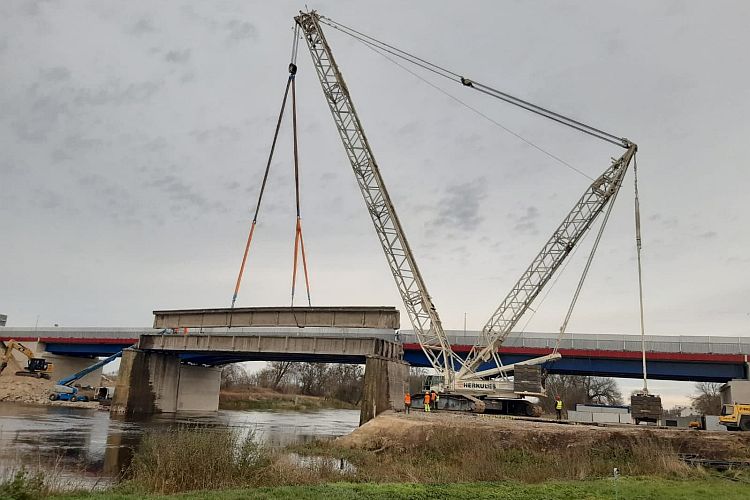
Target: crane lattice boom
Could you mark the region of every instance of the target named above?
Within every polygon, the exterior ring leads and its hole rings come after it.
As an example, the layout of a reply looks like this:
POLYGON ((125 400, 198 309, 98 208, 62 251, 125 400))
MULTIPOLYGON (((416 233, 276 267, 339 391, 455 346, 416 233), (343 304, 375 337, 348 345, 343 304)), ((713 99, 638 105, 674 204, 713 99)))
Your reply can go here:
POLYGON ((424 352, 433 367, 448 380, 452 380, 454 367, 460 364, 460 359, 453 353, 436 310, 432 302, 380 173, 379 169, 353 104, 348 89, 319 24, 319 15, 314 12, 302 13, 294 19, 301 28, 313 60, 326 99, 389 265, 411 322, 424 352))
POLYGON ((629 143, 628 150, 591 184, 547 242, 485 325, 480 336, 457 376, 458 379, 484 377, 494 375, 502 370, 496 369, 478 371, 480 365, 491 358, 549 280, 598 216, 615 196, 620 188, 627 169, 637 149, 635 144, 629 143))

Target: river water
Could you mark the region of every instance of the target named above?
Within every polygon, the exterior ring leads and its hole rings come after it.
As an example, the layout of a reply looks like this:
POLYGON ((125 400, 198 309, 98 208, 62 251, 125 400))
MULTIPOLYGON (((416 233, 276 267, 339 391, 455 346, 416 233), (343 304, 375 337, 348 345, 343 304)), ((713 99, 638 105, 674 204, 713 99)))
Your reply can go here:
POLYGON ((12 403, 0 403, 0 476, 4 477, 21 466, 34 470, 53 471, 58 480, 76 487, 86 488, 111 484, 123 468, 127 466, 144 433, 182 425, 203 425, 221 428, 233 428, 243 432, 252 432, 255 438, 266 445, 276 447, 318 439, 327 439, 347 434, 357 427, 359 420, 359 410, 322 410, 306 412, 282 411, 244 411, 222 410, 217 413, 162 415, 139 421, 111 418, 107 411, 60 407, 28 406, 12 403))

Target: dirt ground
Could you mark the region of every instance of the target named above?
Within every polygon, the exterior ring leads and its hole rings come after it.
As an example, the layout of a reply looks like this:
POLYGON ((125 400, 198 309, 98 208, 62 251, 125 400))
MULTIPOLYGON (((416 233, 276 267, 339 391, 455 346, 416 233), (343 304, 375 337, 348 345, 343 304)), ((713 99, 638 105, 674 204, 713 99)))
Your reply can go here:
POLYGON ((595 444, 632 442, 641 439, 652 440, 679 453, 696 454, 703 458, 730 460, 750 460, 750 433, 718 431, 681 430, 629 425, 621 425, 609 427, 580 424, 564 424, 547 421, 518 420, 500 416, 467 414, 413 412, 409 414, 386 412, 347 435, 337 439, 335 444, 347 448, 372 450, 403 449, 418 446, 428 440, 439 440, 447 434, 474 433, 488 434, 499 443, 506 443, 510 447, 524 446, 542 451, 576 447, 588 447, 595 444))
POLYGON ((50 393, 55 383, 53 380, 40 379, 29 377, 18 376, 14 373, 22 369, 15 360, 11 359, 6 367, 0 375, 0 401, 5 402, 14 402, 28 404, 54 406, 73 406, 81 408, 97 408, 98 402, 78 402, 74 403, 57 401, 53 402, 48 399, 50 393))

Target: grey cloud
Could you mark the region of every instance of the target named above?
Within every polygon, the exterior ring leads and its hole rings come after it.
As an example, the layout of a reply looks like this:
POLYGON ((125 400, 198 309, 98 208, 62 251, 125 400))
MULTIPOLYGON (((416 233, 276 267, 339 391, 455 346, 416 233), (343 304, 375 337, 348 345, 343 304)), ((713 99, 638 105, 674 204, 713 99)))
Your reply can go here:
POLYGON ((445 226, 452 226, 465 231, 472 231, 477 228, 484 218, 478 214, 481 202, 486 196, 487 190, 484 177, 471 182, 459 184, 448 189, 442 199, 437 202, 439 207, 436 218, 428 222, 428 226, 434 227, 445 226))
POLYGON ((171 63, 181 64, 188 62, 191 56, 191 49, 185 49, 183 50, 171 50, 166 53, 164 57, 165 60, 171 63))
POLYGON ((30 201, 36 206, 45 210, 57 210, 63 206, 63 198, 59 193, 46 189, 36 189, 36 195, 30 201))
POLYGON ((65 67, 61 66, 55 66, 57 67, 48 68, 41 70, 40 74, 40 78, 42 81, 53 82, 60 82, 65 81, 70 79, 71 73, 69 69, 65 67))
POLYGON ((127 30, 128 33, 138 36, 156 31, 150 18, 143 17, 137 21, 131 26, 127 30))
POLYGON ((155 94, 161 86, 161 82, 149 81, 124 84, 120 81, 111 81, 97 89, 78 88, 75 92, 75 96, 73 100, 76 104, 97 106, 104 105, 119 105, 130 104, 145 101, 155 94))
POLYGON ((257 39, 257 28, 251 23, 247 21, 232 20, 226 24, 226 27, 229 32, 229 41, 241 41, 247 39, 257 39))
POLYGON ((203 195, 197 192, 187 183, 177 176, 172 174, 166 174, 154 178, 148 185, 157 190, 170 201, 172 202, 171 208, 173 213, 179 212, 191 207, 197 208, 204 212, 208 211, 221 212, 226 208, 219 202, 211 202, 203 195))
POLYGON ((193 130, 190 134, 198 143, 213 142, 228 142, 237 141, 240 137, 240 133, 237 128, 221 125, 221 126, 200 130, 193 130))
POLYGON ((708 231, 698 235, 699 238, 706 239, 711 239, 716 237, 717 236, 717 232, 713 231, 708 231))
POLYGON ((517 232, 523 234, 527 233, 532 234, 537 234, 538 230, 536 223, 536 221, 539 217, 539 211, 537 207, 530 205, 522 215, 515 219, 515 224, 513 229, 517 232))

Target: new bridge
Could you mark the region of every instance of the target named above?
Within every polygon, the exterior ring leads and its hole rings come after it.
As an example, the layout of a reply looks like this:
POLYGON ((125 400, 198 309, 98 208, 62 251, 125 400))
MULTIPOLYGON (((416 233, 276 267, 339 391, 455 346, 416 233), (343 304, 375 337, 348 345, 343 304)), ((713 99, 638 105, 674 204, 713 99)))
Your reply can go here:
MULTIPOLYGON (((664 380, 723 382, 739 378, 748 378, 750 351, 750 337, 702 336, 659 336, 651 335, 646 337, 646 344, 649 378, 664 380)), ((635 378, 641 377, 641 343, 639 335, 605 334, 565 334, 559 349, 563 358, 545 367, 550 373, 635 378)), ((26 328, 0 327, 0 342, 14 339, 24 342, 43 344, 36 350, 62 357, 91 357, 109 355, 137 343, 141 335, 157 335, 160 330, 152 328, 26 328)), ((330 328, 234 327, 230 329, 222 328, 189 329, 189 333, 211 336, 237 335, 328 338, 332 337, 359 338, 367 337, 399 342, 403 346, 404 360, 413 366, 429 367, 429 364, 412 331, 374 328, 330 328)), ((306 354, 257 352, 229 353, 204 353, 184 351, 179 354, 184 362, 213 366, 234 362, 264 360, 337 361, 336 357, 311 352, 306 354)), ((509 364, 551 353, 558 334, 526 332, 510 334, 499 351, 503 362, 509 364)), ((446 331, 456 353, 468 353, 478 332, 446 331)), ((352 359, 342 356, 338 361, 345 362, 352 359)))

